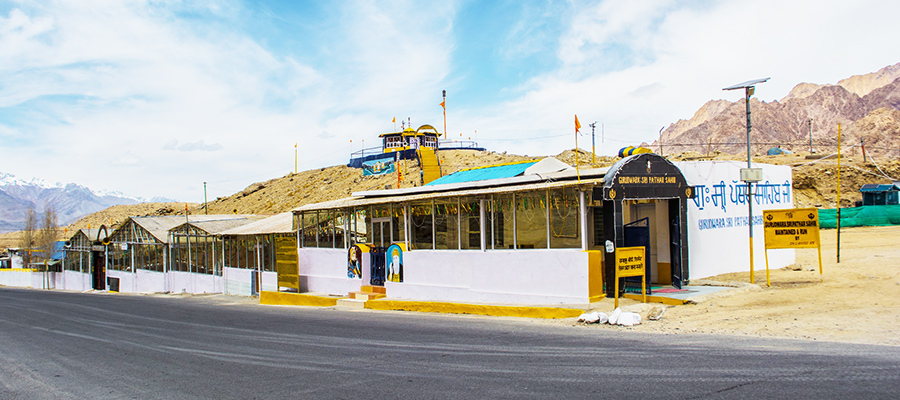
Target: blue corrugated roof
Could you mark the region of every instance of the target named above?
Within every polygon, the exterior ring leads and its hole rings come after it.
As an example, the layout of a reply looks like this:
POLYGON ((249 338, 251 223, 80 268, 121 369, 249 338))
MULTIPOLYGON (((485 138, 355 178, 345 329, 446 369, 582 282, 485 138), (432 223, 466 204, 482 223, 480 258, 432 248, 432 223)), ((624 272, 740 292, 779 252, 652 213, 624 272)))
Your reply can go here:
POLYGON ((429 183, 425 186, 443 184, 468 182, 495 179, 514 177, 523 174, 527 168, 537 163, 538 161, 527 162, 508 165, 502 165, 491 167, 478 168, 459 171, 450 175, 444 176, 429 183))

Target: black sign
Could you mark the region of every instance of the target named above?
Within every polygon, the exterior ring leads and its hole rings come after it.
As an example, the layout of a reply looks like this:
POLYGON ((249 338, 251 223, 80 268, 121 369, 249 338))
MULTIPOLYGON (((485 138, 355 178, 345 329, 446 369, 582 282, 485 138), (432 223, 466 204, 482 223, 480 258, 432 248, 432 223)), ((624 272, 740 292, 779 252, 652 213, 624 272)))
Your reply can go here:
POLYGON ((673 164, 664 158, 653 153, 646 153, 628 157, 620 161, 611 167, 604 178, 604 187, 594 189, 594 198, 602 198, 606 200, 641 199, 668 198, 691 198, 695 197, 694 188, 688 185, 680 170, 673 164))

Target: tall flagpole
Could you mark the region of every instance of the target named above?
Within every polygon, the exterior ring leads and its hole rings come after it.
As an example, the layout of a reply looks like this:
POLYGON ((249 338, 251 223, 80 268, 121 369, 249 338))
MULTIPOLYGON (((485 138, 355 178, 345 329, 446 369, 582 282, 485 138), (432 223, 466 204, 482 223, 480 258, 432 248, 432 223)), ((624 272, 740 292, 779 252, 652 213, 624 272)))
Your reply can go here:
POLYGON ((443 109, 444 129, 444 139, 447 139, 447 132, 446 111, 446 90, 442 90, 442 101, 441 105, 443 109))
POLYGON ((578 120, 577 115, 575 115, 575 154, 576 170, 578 182, 580 183, 580 175, 578 155, 577 137, 578 137, 579 130, 581 126, 578 120))
POLYGON ((297 150, 298 143, 295 143, 295 175, 298 171, 298 148, 297 150))

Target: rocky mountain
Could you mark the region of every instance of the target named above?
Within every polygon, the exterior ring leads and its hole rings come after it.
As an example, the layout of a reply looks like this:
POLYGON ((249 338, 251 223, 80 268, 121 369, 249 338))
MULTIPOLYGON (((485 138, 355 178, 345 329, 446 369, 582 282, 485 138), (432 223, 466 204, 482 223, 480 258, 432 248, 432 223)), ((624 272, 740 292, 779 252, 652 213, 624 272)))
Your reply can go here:
POLYGON ((48 185, 42 181, 36 180, 27 181, 19 179, 12 175, 0 172, 0 232, 9 232, 23 229, 25 215, 28 208, 33 207, 39 216, 49 204, 56 208, 59 226, 66 225, 84 216, 107 208, 114 205, 141 203, 141 199, 129 197, 119 193, 98 193, 86 187, 72 183, 66 184, 48 185))
MULTIPOLYGON (((771 147, 779 146, 794 151, 809 150, 811 137, 813 149, 823 153, 836 153, 838 124, 841 124, 842 151, 852 154, 861 154, 861 145, 865 145, 867 154, 897 156, 900 143, 900 63, 884 68, 874 73, 854 76, 840 81, 836 85, 798 84, 781 100, 768 103, 751 99, 753 153, 761 154, 771 147)), ((661 135, 664 151, 675 152, 691 150, 703 153, 719 151, 736 155, 746 151, 745 101, 712 100, 703 105, 690 120, 681 120, 669 126, 661 135)))

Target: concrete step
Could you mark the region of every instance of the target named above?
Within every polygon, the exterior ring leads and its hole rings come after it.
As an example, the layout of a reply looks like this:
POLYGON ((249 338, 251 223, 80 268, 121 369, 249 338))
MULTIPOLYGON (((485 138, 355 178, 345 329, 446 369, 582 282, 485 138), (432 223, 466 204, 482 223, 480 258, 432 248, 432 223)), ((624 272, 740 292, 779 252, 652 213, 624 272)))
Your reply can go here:
POLYGON ((351 292, 349 295, 351 299, 368 300, 372 300, 386 297, 386 295, 382 293, 360 292, 351 292))
POLYGON ((360 291, 362 292, 375 293, 386 294, 386 289, 384 286, 362 285, 360 291))
POLYGON ((365 307, 366 300, 354 299, 347 298, 343 298, 337 300, 336 306, 346 308, 360 309, 364 309, 365 307))

